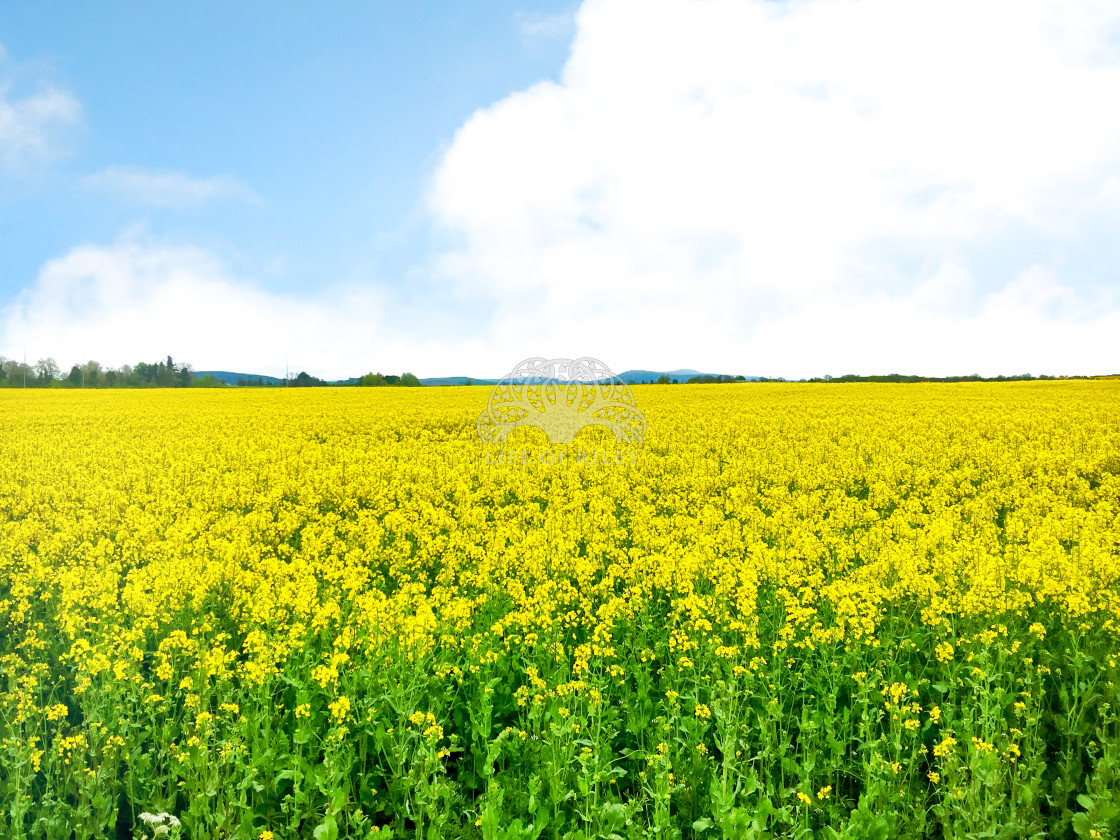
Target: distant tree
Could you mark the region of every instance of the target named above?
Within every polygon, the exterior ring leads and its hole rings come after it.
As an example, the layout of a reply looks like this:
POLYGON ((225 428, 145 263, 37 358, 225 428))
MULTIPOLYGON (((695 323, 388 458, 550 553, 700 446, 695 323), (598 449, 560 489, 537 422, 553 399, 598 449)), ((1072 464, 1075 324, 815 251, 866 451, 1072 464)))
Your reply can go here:
POLYGON ((195 379, 192 384, 192 387, 205 388, 218 388, 225 387, 226 383, 207 372, 203 377, 195 379))
POLYGON ((23 387, 29 379, 32 385, 36 384, 36 374, 33 367, 15 359, 6 359, 0 355, 0 385, 7 387, 23 387))
POLYGON ((312 376, 301 370, 301 373, 288 383, 293 387, 320 387, 330 384, 320 379, 312 376))
POLYGON ((103 374, 101 364, 94 360, 89 360, 82 366, 83 384, 86 387, 99 387, 103 382, 103 374))
POLYGON ((58 376, 60 371, 58 365, 53 358, 46 358, 37 360, 35 367, 36 374, 40 384, 47 385, 58 376))
POLYGON ((132 369, 130 377, 137 385, 144 385, 154 383, 157 372, 155 366, 149 364, 144 362, 140 362, 132 369))
POLYGON ((406 372, 401 375, 399 382, 399 385, 403 387, 421 387, 421 384, 418 378, 410 372, 406 372))
POLYGON ((688 384, 724 384, 736 382, 736 378, 729 375, 698 375, 688 379, 688 384))
POLYGON ((177 375, 171 356, 167 356, 166 365, 162 362, 157 365, 156 384, 162 387, 174 387, 180 384, 177 375))
POLYGON ((73 387, 81 387, 83 376, 81 367, 74 363, 66 379, 68 384, 73 387))
POLYGON ((467 378, 464 383, 466 386, 470 386, 473 384, 471 379, 467 378))
POLYGON ((666 385, 671 383, 670 377, 666 374, 662 374, 657 377, 655 384, 666 385))
POLYGON ((370 372, 360 378, 358 384, 362 387, 384 387, 389 384, 380 372, 376 373, 370 372))

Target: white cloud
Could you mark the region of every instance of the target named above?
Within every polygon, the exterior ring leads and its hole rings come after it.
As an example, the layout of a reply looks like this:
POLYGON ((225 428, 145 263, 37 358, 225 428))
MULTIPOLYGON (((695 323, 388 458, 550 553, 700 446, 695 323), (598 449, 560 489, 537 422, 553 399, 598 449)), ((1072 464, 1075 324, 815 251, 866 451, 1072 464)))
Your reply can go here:
POLYGON ((148 170, 130 166, 116 166, 84 177, 80 183, 85 188, 103 192, 128 202, 162 208, 183 208, 196 207, 216 200, 238 200, 255 202, 259 200, 252 190, 231 176, 223 175, 206 178, 194 178, 181 172, 148 170))
POLYGON ((797 3, 730 0, 588 0, 577 15, 577 33, 560 83, 541 83, 477 112, 458 132, 436 172, 430 199, 433 214, 460 244, 440 259, 439 272, 463 294, 493 303, 490 341, 509 356, 597 353, 615 366, 678 366, 788 376, 849 372, 1120 372, 1115 334, 1120 314, 1114 194, 1120 163, 1120 6, 1103 0, 1009 0, 980 4, 959 0, 809 0, 797 3), (1055 261, 1049 255, 1064 248, 1071 258, 1055 261))
POLYGON ((1108 199, 1115 202, 1120 206, 1120 176, 1112 176, 1105 181, 1102 185, 1101 191, 1103 196, 1108 199))
MULTIPOLYGON (((83 245, 44 266, 35 283, 0 314, 0 353, 55 356, 63 365, 91 357, 113 365, 172 354, 197 366, 281 374, 286 355, 293 369, 330 377, 409 368, 420 375, 499 375, 525 356, 597 356, 617 370, 639 367, 798 377, 830 373, 1120 373, 1120 201, 1120 38, 1120 8, 1111 2, 810 0, 794 3, 667 0, 590 0, 580 10, 569 60, 559 83, 541 83, 477 112, 457 133, 435 172, 429 199, 433 217, 456 245, 435 257, 433 278, 417 269, 400 288, 338 284, 305 296, 279 294, 236 274, 210 253, 132 234, 111 245, 83 245)), ((236 184, 118 169, 92 177, 150 203, 186 203, 236 197, 236 184)))
POLYGON ((279 294, 233 275, 220 259, 203 250, 158 242, 131 232, 110 246, 85 245, 45 264, 36 281, 0 313, 0 352, 16 357, 52 356, 65 366, 91 358, 113 366, 160 359, 168 354, 199 369, 229 369, 282 375, 287 358, 294 373, 303 370, 325 377, 359 375, 377 364, 385 372, 399 372, 406 365, 420 366, 426 358, 422 341, 410 342, 403 351, 401 335, 386 327, 387 300, 371 288, 333 287, 312 298, 279 294))
POLYGON ((518 12, 515 16, 515 22, 519 29, 523 38, 527 41, 557 41, 569 39, 574 31, 575 25, 574 15, 564 13, 548 15, 539 13, 532 13, 518 12))
POLYGON ((7 52, 0 44, 0 169, 17 173, 27 167, 53 158, 62 153, 67 130, 81 121, 81 105, 71 94, 44 83, 39 84, 33 93, 15 94, 15 82, 7 67, 7 52))

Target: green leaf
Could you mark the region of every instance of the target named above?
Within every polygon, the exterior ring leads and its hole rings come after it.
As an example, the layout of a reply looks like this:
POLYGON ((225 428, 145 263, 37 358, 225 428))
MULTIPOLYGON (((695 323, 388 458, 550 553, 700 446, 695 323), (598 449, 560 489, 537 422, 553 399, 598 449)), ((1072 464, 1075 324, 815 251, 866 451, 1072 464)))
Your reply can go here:
POLYGON ((707 830, 712 827, 713 823, 708 817, 703 817, 693 821, 692 826, 693 830, 699 833, 707 830))
POLYGON ((601 815, 606 826, 607 833, 613 833, 622 829, 626 822, 627 817, 625 808, 620 803, 605 803, 601 809, 601 815))
POLYGON ((346 804, 349 798, 345 789, 340 788, 333 793, 331 801, 331 810, 334 812, 338 812, 342 810, 346 804))
POLYGON ((337 823, 333 816, 328 815, 313 831, 314 840, 337 840, 338 834, 338 830, 337 823))
POLYGON ((777 812, 773 804, 769 798, 762 798, 759 803, 755 818, 760 827, 765 828, 769 818, 777 812))

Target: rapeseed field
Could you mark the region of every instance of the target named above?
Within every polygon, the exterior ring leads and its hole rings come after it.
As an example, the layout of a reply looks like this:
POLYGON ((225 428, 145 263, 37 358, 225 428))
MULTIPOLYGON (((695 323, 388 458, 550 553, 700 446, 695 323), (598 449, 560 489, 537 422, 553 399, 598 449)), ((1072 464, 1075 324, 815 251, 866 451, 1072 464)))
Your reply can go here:
MULTIPOLYGON (((0 392, 0 835, 9 838, 191 837, 254 840, 365 838, 940 838, 1115 837, 1120 821, 1120 381, 994 384, 636 386, 632 392, 647 422, 644 445, 622 457, 564 458, 531 428, 505 442, 528 456, 499 458, 477 438, 476 423, 487 388, 0 392)), ((614 453, 615 441, 590 429, 561 449, 614 453)))

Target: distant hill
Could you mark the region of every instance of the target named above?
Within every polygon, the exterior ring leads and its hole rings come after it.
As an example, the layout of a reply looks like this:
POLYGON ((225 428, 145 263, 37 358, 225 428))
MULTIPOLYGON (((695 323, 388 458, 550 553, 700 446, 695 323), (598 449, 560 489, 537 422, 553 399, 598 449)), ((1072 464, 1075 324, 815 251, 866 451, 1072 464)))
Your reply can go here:
POLYGON ((253 374, 224 371, 212 371, 195 371, 195 377, 200 379, 208 375, 214 378, 231 385, 235 385, 241 380, 261 381, 263 384, 278 385, 282 384, 284 380, 282 378, 260 374, 253 374))
MULTIPOLYGON (((706 374, 693 369, 679 369, 667 371, 659 371, 640 369, 631 369, 617 374, 618 378, 627 383, 643 384, 654 383, 663 374, 682 383, 693 377, 700 376, 720 377, 720 374, 706 374)), ((283 378, 261 374, 210 370, 195 372, 195 377, 200 379, 208 375, 229 385, 237 385, 240 380, 267 385, 283 385, 283 378)), ((467 384, 491 386, 497 383, 498 379, 461 376, 420 378, 422 386, 462 386, 467 384)), ((358 376, 330 382, 336 385, 355 385, 358 381, 358 376)), ((748 376, 746 380, 757 381, 760 377, 748 376)))
MULTIPOLYGON (((619 379, 628 384, 642 384, 655 383, 660 376, 666 375, 682 384, 692 377, 701 376, 708 376, 718 378, 720 374, 705 374, 692 369, 678 369, 670 371, 657 371, 637 369, 632 369, 616 374, 619 379)), ((459 376, 454 377, 443 377, 420 379, 421 383, 426 386, 457 386, 466 385, 468 381, 475 385, 494 385, 500 380, 459 376)), ((760 377, 744 377, 748 380, 755 381, 760 377)))
MULTIPOLYGON (((675 379, 680 383, 685 383, 689 379, 697 376, 720 377, 724 374, 703 373, 692 369, 680 369, 669 371, 656 371, 636 369, 622 372, 616 375, 625 382, 642 384, 653 383, 662 375, 667 375, 671 380, 675 379)), ((746 375, 745 380, 750 381, 757 381, 759 377, 746 375)))
POLYGON ((488 379, 460 376, 455 376, 451 377, 421 378, 420 381, 423 386, 462 386, 468 383, 475 385, 492 385, 496 384, 498 380, 494 379, 488 379))
MULTIPOLYGON (((229 385, 237 385, 239 381, 246 381, 255 384, 278 386, 283 385, 284 378, 254 373, 243 373, 224 371, 195 371, 195 378, 200 379, 208 375, 229 385)), ((352 377, 344 380, 331 380, 328 384, 337 385, 355 385, 358 381, 359 377, 352 377)))

